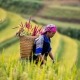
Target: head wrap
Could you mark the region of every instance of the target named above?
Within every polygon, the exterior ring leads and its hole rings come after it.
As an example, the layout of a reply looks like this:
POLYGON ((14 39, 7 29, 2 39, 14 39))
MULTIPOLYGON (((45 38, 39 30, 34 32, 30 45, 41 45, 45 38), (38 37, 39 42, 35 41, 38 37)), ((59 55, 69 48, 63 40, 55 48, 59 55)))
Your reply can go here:
POLYGON ((55 25, 53 24, 49 24, 45 26, 42 32, 42 34, 43 34, 49 31, 50 32, 56 33, 57 29, 55 25))

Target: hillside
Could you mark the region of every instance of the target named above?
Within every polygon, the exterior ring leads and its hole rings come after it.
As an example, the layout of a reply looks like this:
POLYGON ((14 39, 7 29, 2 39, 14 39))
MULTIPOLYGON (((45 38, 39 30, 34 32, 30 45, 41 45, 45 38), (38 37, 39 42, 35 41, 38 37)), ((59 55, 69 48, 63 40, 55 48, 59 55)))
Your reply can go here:
POLYGON ((74 1, 71 0, 70 4, 69 2, 64 0, 59 0, 66 3, 64 4, 65 3, 61 3, 63 4, 59 3, 59 1, 52 0, 50 1, 47 0, 48 2, 45 1, 45 5, 43 9, 39 11, 33 20, 35 22, 39 24, 46 25, 44 24, 52 23, 56 24, 58 28, 58 31, 63 34, 64 34, 73 38, 80 39, 80 26, 79 28, 80 24, 80 5, 79 7, 80 3, 79 1, 77 1, 74 0, 74 1), (58 2, 58 5, 57 3, 58 2), (74 5, 71 5, 72 4, 74 5))
MULTIPOLYGON (((34 64, 20 61, 20 47, 19 38, 15 35, 17 31, 18 31, 20 27, 19 26, 21 22, 24 23, 29 20, 24 18, 19 14, 15 13, 6 10, 2 8, 0 8, 0 80, 5 80, 9 79, 10 80, 33 80, 31 79, 36 80, 55 80, 80 80, 80 46, 80 41, 75 39, 73 39, 69 37, 62 34, 57 31, 57 32, 53 38, 50 40, 52 40, 51 44, 52 48, 52 51, 54 55, 55 60, 55 64, 52 64, 52 63, 49 57, 48 60, 46 67, 45 65, 41 70, 37 65, 37 68, 34 64), (35 75, 34 73, 35 71, 35 75)), ((79 30, 80 30, 80 23, 66 21, 62 21, 58 20, 52 18, 51 20, 50 16, 53 15, 59 17, 64 14, 60 11, 63 11, 64 9, 70 12, 70 13, 63 16, 61 17, 69 18, 67 17, 68 15, 72 18, 70 19, 79 19, 80 15, 79 13, 80 13, 79 7, 66 6, 62 7, 61 5, 57 6, 53 6, 51 5, 47 7, 47 9, 44 6, 43 10, 36 14, 37 15, 33 17, 33 21, 37 23, 30 22, 34 28, 35 24, 38 24, 36 25, 42 24, 44 25, 49 23, 53 23, 57 25, 58 29, 60 28, 63 32, 64 30, 66 34, 70 35, 69 30, 71 29, 73 32, 70 31, 73 35, 74 33, 74 31, 76 32, 75 34, 78 38, 79 36, 79 34, 77 34, 79 31, 75 31, 76 29, 79 30), (49 11, 47 10, 56 10, 55 11, 54 15, 53 12, 52 13, 48 13, 49 11), (62 14, 56 15, 56 12, 59 10, 60 13, 62 14), (71 15, 71 11, 73 11, 74 12, 72 16, 69 15, 71 15), (48 16, 46 17, 48 18, 43 17, 42 15, 48 16), (77 13, 75 12, 76 10, 77 12, 77 13), (68 27, 68 32, 67 30, 68 27), (75 15, 77 16, 74 16, 75 15)), ((28 13, 26 16, 30 17, 29 16, 28 13)), ((30 1, 31 0, 26 0, 28 1, 30 1)), ((39 3, 38 0, 37 3, 39 3)), ((46 4, 45 5, 46 7, 46 4)))
MULTIPOLYGON (((18 53, 19 55, 19 41, 17 37, 15 35, 18 30, 19 29, 11 29, 14 27, 20 24, 20 22, 24 22, 27 20, 25 20, 18 15, 10 12, 3 11, 6 12, 7 16, 8 19, 9 17, 9 24, 5 26, 8 26, 2 30, 0 30, 0 37, 1 35, 0 42, 0 50, 4 49, 4 51, 3 53, 7 53, 7 52, 12 53, 18 53), (15 47, 16 50, 13 52, 13 51, 15 47), (10 49, 10 51, 7 51, 8 49, 10 49), (7 50, 5 52, 5 50, 5 48, 7 50), (14 18, 12 18, 13 15, 14 18), (18 46, 15 46, 16 44, 18 46), (7 35, 6 37, 4 36, 7 35), (16 21, 15 19, 16 17, 16 21), (13 45, 14 43, 15 45, 13 45)), ((78 54, 78 46, 77 41, 74 40, 64 36, 58 33, 57 33, 52 40, 53 53, 54 51, 56 56, 57 53, 58 55, 56 57, 58 56, 59 61, 62 56, 63 55, 60 55, 65 53, 65 55, 69 55, 68 56, 68 57, 66 56, 64 57, 66 58, 70 58, 69 57, 70 56, 72 56, 70 53, 74 54, 72 55, 75 56, 71 58, 74 58, 72 60, 73 62, 72 63, 74 64, 76 60, 77 57, 76 57, 78 54), (60 51, 58 51, 59 49, 58 48, 60 47, 60 51), (73 47, 70 46, 74 45, 73 46, 73 47)), ((1 22, 0 24, 2 24, 1 22)), ((66 60, 68 59, 64 59, 66 60)))
POLYGON ((64 0, 32 0, 34 1, 28 0, 14 0, 10 1, 12 0, 6 0, 8 1, 4 0, 5 1, 1 0, 0 3, 1 7, 10 11, 11 11, 21 14, 21 16, 24 16, 22 17, 27 18, 31 16, 33 17, 33 21, 38 23, 42 25, 46 24, 48 23, 44 23, 46 19, 46 22, 54 22, 52 23, 57 24, 58 29, 58 33, 59 32, 66 35, 71 37, 73 38, 80 39, 80 28, 79 30, 80 22, 80 1, 78 0, 66 0, 68 1, 64 0), (35 18, 38 18, 37 17, 42 19, 40 21, 35 18), (68 33, 66 32, 64 31, 68 31, 68 33))
MULTIPOLYGON (((9 66, 10 67, 9 63, 7 66, 6 62, 11 63, 15 62, 14 63, 16 64, 16 61, 14 60, 18 60, 20 57, 20 50, 19 45, 20 47, 19 40, 16 36, 14 36, 17 30, 18 29, 11 29, 14 27, 18 25, 19 25, 20 22, 25 22, 26 20, 22 18, 22 17, 17 14, 10 12, 6 12, 6 11, 2 9, 0 10, 4 12, 2 13, 7 13, 3 15, 5 16, 6 15, 8 16, 4 19, 9 18, 9 22, 7 23, 10 23, 6 25, 6 29, 5 27, 4 29, 0 30, 0 37, 1 35, 0 42, 0 52, 1 50, 0 57, 0 62, 1 70, 3 70, 3 66, 5 65, 8 72, 8 70, 9 66), (14 19, 15 18, 17 19, 14 19)), ((68 72, 72 69, 75 64, 77 64, 76 66, 79 70, 80 66, 79 64, 80 64, 79 58, 80 52, 79 47, 80 49, 80 42, 65 36, 64 36, 57 32, 55 36, 52 39, 52 43, 51 43, 53 50, 51 51, 55 54, 54 55, 56 62, 55 66, 57 66, 56 68, 54 67, 52 67, 56 69, 59 68, 59 71, 63 73, 60 73, 60 75, 61 75, 65 72, 61 70, 60 67, 65 67, 64 70, 66 67, 66 71, 68 71, 68 72), (57 65, 57 63, 59 63, 58 66, 57 65)), ((48 66, 51 65, 51 61, 49 58, 48 63, 49 61, 48 66)), ((11 79, 11 74, 9 71, 8 73, 10 74, 9 76, 11 79)), ((58 80, 60 77, 61 76, 58 76, 58 80)), ((2 76, 0 79, 3 80, 2 76)), ((1 24, 3 24, 3 22, 0 23, 1 24)), ((20 65, 18 62, 17 64, 20 65)), ((66 72, 65 77, 67 74, 66 72)), ((76 76, 78 74, 77 72, 76 76)), ((5 75, 4 79, 6 77, 5 75)), ((32 24, 34 25, 33 22, 32 24)), ((52 76, 52 71, 51 74, 52 76)), ((9 74, 4 74, 7 75, 9 74)), ((68 76, 67 79, 69 78, 68 76)), ((1 13, 0 15, 2 15, 1 13)), ((1 27, 3 27, 2 25, 1 27)), ((69 73, 68 74, 69 76, 69 73)), ((73 77, 72 78, 73 80, 73 77)))

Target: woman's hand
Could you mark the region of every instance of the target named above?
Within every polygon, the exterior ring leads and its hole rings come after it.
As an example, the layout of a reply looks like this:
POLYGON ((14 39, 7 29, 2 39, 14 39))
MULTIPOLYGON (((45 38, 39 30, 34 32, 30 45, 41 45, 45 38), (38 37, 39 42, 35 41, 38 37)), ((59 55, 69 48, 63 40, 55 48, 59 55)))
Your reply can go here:
POLYGON ((53 64, 55 61, 53 55, 50 51, 49 54, 50 58, 53 60, 53 64))

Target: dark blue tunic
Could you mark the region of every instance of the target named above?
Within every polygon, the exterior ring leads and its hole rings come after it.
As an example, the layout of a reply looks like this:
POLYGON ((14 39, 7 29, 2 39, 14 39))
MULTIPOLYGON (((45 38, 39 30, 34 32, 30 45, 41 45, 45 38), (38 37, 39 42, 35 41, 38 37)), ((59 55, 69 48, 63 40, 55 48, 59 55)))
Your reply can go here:
POLYGON ((41 54, 44 55, 45 53, 46 57, 51 50, 50 41, 51 43, 50 39, 50 37, 49 39, 46 35, 42 35, 40 36, 36 39, 35 40, 33 48, 33 55, 37 56, 41 54))

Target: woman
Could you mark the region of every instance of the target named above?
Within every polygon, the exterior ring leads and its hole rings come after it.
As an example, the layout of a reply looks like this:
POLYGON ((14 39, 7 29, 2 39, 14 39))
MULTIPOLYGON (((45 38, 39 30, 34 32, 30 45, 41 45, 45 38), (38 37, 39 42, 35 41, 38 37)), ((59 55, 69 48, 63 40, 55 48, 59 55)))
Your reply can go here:
POLYGON ((33 48, 33 61, 35 61, 37 65, 38 61, 41 61, 42 64, 46 64, 45 63, 47 59, 48 54, 53 61, 54 63, 54 58, 52 53, 51 50, 51 44, 50 46, 51 41, 50 38, 52 38, 56 32, 57 30, 56 26, 52 24, 48 24, 50 25, 46 25, 44 28, 44 32, 43 30, 42 36, 41 34, 37 39, 36 37, 33 48))

